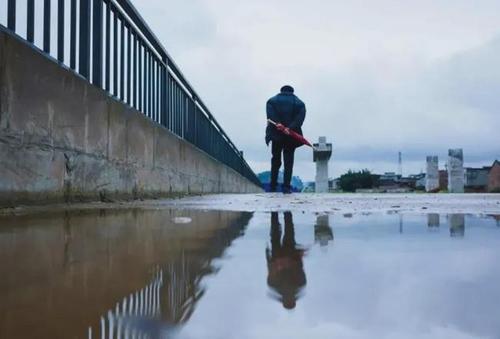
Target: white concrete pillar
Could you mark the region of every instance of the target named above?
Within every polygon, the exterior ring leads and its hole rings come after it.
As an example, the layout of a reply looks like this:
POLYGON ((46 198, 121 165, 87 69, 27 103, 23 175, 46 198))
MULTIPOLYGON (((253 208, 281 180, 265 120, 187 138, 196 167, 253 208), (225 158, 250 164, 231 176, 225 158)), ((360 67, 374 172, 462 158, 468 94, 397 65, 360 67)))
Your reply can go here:
POLYGON ((326 143, 326 137, 319 137, 319 142, 313 145, 314 147, 313 156, 313 160, 316 164, 315 193, 324 193, 328 192, 328 162, 331 156, 332 152, 332 143, 326 143))
POLYGON ((438 160, 438 156, 427 156, 426 159, 426 169, 425 186, 426 192, 430 192, 439 189, 439 173, 438 160))
POLYGON ((464 193, 464 179, 463 156, 463 149, 449 149, 448 154, 448 191, 451 193, 464 193))
POLYGON ((328 192, 328 161, 326 160, 321 160, 316 162, 316 175, 315 180, 316 184, 315 187, 315 191, 318 193, 323 193, 328 192))

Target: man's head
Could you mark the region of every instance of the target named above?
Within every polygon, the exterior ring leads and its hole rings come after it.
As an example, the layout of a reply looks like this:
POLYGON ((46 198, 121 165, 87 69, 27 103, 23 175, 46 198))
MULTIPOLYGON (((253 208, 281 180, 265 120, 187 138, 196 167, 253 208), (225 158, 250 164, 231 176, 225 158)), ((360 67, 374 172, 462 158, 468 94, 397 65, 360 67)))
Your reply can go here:
POLYGON ((294 297, 288 297, 290 298, 285 298, 282 300, 282 304, 285 309, 291 310, 295 308, 296 306, 296 298, 294 297))
POLYGON ((280 90, 281 93, 290 93, 290 94, 294 93, 294 89, 293 87, 289 85, 287 85, 283 86, 280 90))

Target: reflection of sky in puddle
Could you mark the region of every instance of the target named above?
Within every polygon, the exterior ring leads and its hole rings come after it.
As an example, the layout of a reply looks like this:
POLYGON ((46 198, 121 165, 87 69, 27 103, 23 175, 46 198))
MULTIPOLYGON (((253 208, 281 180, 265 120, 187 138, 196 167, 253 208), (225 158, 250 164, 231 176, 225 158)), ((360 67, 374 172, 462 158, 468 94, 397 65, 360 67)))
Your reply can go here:
POLYGON ((318 238, 318 225, 322 225, 325 235, 319 238, 330 238, 330 232, 325 225, 325 217, 295 213, 294 217, 295 241, 309 249, 303 259, 303 263, 307 284, 296 302, 296 306, 291 312, 284 309, 282 303, 266 296, 273 287, 265 282, 269 273, 264 256, 266 246, 264 240, 269 234, 271 215, 255 214, 244 238, 239 239, 229 251, 231 257, 217 276, 209 278, 209 289, 190 321, 180 334, 186 338, 392 338, 496 338, 500 333, 498 318, 499 287, 500 231, 495 220, 461 215, 441 215, 437 226, 436 216, 416 215, 378 215, 328 216, 332 236, 326 249, 318 238), (455 241, 458 236, 464 241, 455 241))
POLYGON ((0 229, 0 253, 4 263, 0 269, 0 274, 7 278, 0 282, 0 337, 12 337, 15 332, 34 337, 74 336, 100 338, 142 337, 192 338, 497 338, 500 333, 498 313, 500 266, 500 226, 498 217, 461 215, 416 215, 387 214, 321 215, 298 213, 250 213, 159 210, 59 216, 49 219, 13 218, 1 221, 8 226, 0 229), (174 222, 189 217, 190 223, 174 222), (34 324, 32 329, 24 327, 25 322, 34 324))

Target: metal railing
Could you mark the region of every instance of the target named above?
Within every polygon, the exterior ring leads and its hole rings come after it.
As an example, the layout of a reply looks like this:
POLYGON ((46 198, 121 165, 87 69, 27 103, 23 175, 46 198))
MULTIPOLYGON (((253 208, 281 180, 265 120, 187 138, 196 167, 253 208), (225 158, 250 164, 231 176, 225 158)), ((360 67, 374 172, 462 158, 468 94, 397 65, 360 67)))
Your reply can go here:
POLYGON ((43 5, 41 0, 0 0, 0 4, 7 2, 7 11, 0 7, 0 11, 7 14, 7 29, 15 33, 48 56, 77 73, 118 100, 143 113, 149 118, 233 169, 260 187, 260 182, 237 148, 218 123, 169 55, 165 49, 129 0, 43 0, 43 5), (43 12, 43 20, 35 20, 36 10, 43 12), (41 44, 36 41, 38 30, 42 30, 42 40, 41 44), (55 37, 57 49, 53 49, 51 38, 55 37), (20 28, 25 28, 25 35, 20 32, 20 28), (51 20, 55 13, 56 21, 51 20), (20 27, 22 21, 25 27, 20 27), (57 6, 52 8, 54 2, 57 6))

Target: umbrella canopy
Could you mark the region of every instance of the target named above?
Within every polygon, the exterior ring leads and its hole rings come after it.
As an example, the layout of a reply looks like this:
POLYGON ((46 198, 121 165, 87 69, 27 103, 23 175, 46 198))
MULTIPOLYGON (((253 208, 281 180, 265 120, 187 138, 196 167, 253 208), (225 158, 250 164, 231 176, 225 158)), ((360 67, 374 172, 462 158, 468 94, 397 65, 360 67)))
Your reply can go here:
POLYGON ((291 129, 288 128, 281 124, 277 123, 270 119, 268 119, 268 122, 272 124, 281 132, 291 137, 302 144, 312 147, 313 147, 311 143, 305 138, 301 135, 291 129))

